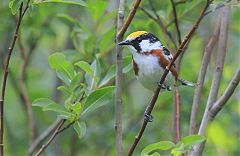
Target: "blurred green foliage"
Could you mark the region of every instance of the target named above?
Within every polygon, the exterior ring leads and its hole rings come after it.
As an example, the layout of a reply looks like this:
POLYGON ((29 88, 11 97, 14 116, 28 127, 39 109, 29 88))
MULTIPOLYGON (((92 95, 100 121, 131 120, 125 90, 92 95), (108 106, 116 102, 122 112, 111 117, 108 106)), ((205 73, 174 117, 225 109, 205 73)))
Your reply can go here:
MULTIPOLYGON (((43 108, 33 107, 34 122, 36 126, 36 134, 41 134, 56 118, 56 113, 41 111, 46 110, 56 111, 58 115, 70 118, 69 122, 75 121, 73 126, 59 135, 46 151, 46 155, 83 155, 87 156, 98 155, 115 155, 114 112, 114 98, 113 94, 115 71, 115 42, 117 7, 119 3, 115 0, 48 0, 44 1, 38 0, 33 0, 21 26, 19 40, 13 52, 10 65, 10 71, 6 96, 5 109, 5 147, 6 155, 27 155, 28 149, 28 134, 26 110, 19 93, 19 69, 23 62, 20 51, 24 50, 26 55, 29 51, 34 50, 26 71, 25 80, 30 101, 43 108), (75 102, 84 94, 83 102, 75 102)), ((239 144, 240 103, 239 94, 239 87, 226 106, 207 129, 207 141, 204 155, 240 155, 239 144)), ((152 93, 144 88, 135 80, 131 64, 131 57, 128 50, 124 48, 123 122, 123 146, 125 153, 138 131, 143 117, 143 113, 152 93)), ((163 140, 172 140, 173 93, 165 92, 160 95, 153 113, 154 122, 149 124, 136 151, 136 155, 140 155, 141 151, 148 145, 163 140)), ((185 79, 196 82, 205 45, 213 31, 215 22, 218 12, 214 11, 205 17, 190 43, 182 61, 180 75, 185 79)), ((240 54, 240 46, 239 41, 240 35, 239 6, 233 5, 231 10, 228 40, 227 55, 220 87, 220 93, 223 92, 239 64, 240 54)), ((17 9, 22 1, 26 2, 26 0, 1 0, 0 5, 0 50, 0 63, 1 67, 17 21, 12 13, 17 15, 17 9)), ((201 0, 187 0, 187 2, 177 6, 177 10, 182 37, 186 34, 198 15, 205 3, 201 0)), ((141 2, 141 7, 152 13, 149 2, 153 3, 164 25, 169 25, 168 29, 177 41, 175 26, 172 22, 173 15, 170 1, 146 1, 141 2)), ((126 34, 138 30, 145 30, 156 34, 166 46, 165 41, 159 25, 145 15, 142 11, 138 10, 135 17, 126 34)), ((187 137, 189 130, 189 122, 192 99, 194 90, 191 88, 179 87, 181 98, 181 121, 182 135, 187 137)), ((210 89, 214 62, 213 58, 209 66, 201 99, 199 122, 202 115, 210 89)), ((130 0, 126 2, 126 16, 127 16, 134 0, 130 0)), ((214 9, 216 4, 223 1, 215 1, 211 8, 214 9)), ((0 80, 2 77, 2 67, 0 73, 0 80)), ((214 53, 218 52, 216 47, 214 53)))

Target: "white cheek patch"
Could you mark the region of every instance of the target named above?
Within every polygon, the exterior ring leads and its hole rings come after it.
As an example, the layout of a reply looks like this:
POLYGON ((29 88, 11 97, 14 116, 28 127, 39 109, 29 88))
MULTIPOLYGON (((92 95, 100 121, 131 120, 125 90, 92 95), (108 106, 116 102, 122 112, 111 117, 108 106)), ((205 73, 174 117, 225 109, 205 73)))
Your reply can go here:
POLYGON ((151 44, 149 40, 142 40, 140 43, 140 45, 142 52, 149 52, 154 49, 162 49, 161 44, 159 41, 152 43, 151 44))

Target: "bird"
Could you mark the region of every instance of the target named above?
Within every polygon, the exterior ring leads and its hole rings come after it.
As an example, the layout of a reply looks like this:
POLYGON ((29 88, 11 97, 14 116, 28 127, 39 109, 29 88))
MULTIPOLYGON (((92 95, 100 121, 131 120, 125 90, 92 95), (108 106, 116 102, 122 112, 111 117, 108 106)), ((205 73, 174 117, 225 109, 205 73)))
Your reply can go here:
POLYGON ((132 33, 123 41, 118 43, 117 45, 128 46, 132 55, 132 62, 135 75, 141 84, 146 88, 151 91, 155 91, 158 86, 162 88, 163 90, 167 91, 171 91, 171 87, 175 85, 195 86, 194 84, 181 78, 179 78, 177 70, 175 65, 172 66, 169 73, 166 78, 164 84, 160 85, 159 81, 165 69, 170 62, 173 58, 172 54, 169 51, 154 34, 150 33, 146 31, 137 31, 132 33))

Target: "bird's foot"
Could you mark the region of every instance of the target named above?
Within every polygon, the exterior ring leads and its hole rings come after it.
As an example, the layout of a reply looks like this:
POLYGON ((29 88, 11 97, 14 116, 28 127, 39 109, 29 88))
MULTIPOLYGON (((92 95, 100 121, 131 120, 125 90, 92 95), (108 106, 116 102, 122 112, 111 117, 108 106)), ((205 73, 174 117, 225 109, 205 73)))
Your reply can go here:
POLYGON ((157 84, 159 88, 164 89, 166 89, 166 85, 165 84, 161 84, 159 81, 157 84))
POLYGON ((144 121, 148 122, 152 122, 153 120, 153 116, 149 114, 145 113, 144 114, 144 121))

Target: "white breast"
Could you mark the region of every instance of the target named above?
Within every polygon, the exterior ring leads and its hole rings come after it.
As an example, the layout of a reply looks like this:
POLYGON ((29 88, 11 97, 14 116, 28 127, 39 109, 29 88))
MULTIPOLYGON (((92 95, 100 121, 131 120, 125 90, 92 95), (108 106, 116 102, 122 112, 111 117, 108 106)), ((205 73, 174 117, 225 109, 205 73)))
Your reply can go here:
MULTIPOLYGON (((156 86, 157 88, 157 83, 161 77, 164 71, 164 69, 160 67, 158 58, 156 56, 148 55, 144 55, 136 53, 133 53, 133 57, 135 62, 138 66, 138 74, 137 78, 145 88, 152 90, 155 90, 156 86)), ((166 84, 170 86, 174 84, 174 79, 172 75, 173 74, 168 74, 168 75, 165 82, 166 82, 166 84)))

